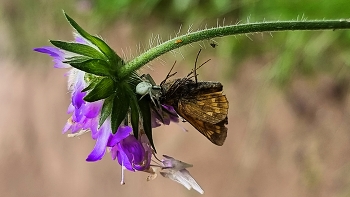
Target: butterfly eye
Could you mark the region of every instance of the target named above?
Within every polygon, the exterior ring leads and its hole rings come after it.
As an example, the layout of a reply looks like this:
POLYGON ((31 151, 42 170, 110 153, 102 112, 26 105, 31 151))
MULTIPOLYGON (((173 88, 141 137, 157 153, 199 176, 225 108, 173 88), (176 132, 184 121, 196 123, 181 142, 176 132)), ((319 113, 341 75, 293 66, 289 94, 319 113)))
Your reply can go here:
POLYGON ((136 87, 136 93, 140 95, 144 95, 148 93, 149 93, 149 92, 152 87, 152 85, 148 82, 142 81, 144 82, 140 82, 136 87))

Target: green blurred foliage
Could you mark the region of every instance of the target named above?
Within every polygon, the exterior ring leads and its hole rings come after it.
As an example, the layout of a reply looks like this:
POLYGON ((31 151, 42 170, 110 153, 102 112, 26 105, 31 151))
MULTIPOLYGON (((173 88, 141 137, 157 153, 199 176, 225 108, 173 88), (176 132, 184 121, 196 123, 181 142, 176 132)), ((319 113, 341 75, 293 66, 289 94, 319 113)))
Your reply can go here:
MULTIPOLYGON (((256 0, 242 0, 238 1, 222 0, 149 0, 145 1, 127 0, 75 0, 57 1, 18 0, 10 1, 2 0, 0 10, 1 18, 9 25, 13 44, 10 49, 15 59, 24 62, 32 57, 31 48, 46 44, 47 39, 71 39, 69 27, 65 21, 62 13, 63 9, 88 29, 93 28, 97 34, 107 30, 117 21, 127 21, 133 25, 133 37, 143 43, 147 43, 152 34, 160 34, 164 39, 177 32, 180 26, 184 27, 182 33, 186 32, 188 26, 194 25, 194 29, 208 27, 214 27, 218 24, 223 25, 225 20, 225 25, 239 23, 281 20, 325 19, 344 18, 350 18, 347 10, 350 6, 350 1, 346 0, 328 1, 304 0, 285 1, 279 0, 262 1, 256 0)), ((268 33, 243 36, 221 38, 216 40, 220 46, 215 50, 218 57, 224 59, 227 65, 235 65, 226 67, 225 78, 230 78, 235 75, 244 60, 258 56, 268 56, 268 62, 261 66, 266 66, 266 76, 282 85, 286 84, 294 74, 299 73, 311 75, 316 71, 334 72, 336 74, 343 67, 347 68, 350 64, 350 60, 347 55, 350 51, 350 31, 328 32, 297 32, 273 33, 271 37, 268 33)))

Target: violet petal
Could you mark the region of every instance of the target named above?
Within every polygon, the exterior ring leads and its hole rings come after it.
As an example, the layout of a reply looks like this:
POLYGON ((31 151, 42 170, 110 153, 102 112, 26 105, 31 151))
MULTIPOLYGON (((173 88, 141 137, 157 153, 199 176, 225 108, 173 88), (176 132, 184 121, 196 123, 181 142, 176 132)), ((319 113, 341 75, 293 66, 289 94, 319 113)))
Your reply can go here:
POLYGON ((115 146, 117 143, 126 138, 131 134, 132 130, 132 128, 128 126, 119 126, 119 127, 116 133, 110 137, 109 141, 108 142, 108 146, 111 147, 115 146))
POLYGON ((86 160, 87 161, 96 161, 102 159, 102 158, 105 153, 107 144, 109 137, 111 134, 109 130, 107 129, 102 129, 99 131, 99 135, 96 141, 95 147, 94 148, 90 154, 88 156, 86 160))

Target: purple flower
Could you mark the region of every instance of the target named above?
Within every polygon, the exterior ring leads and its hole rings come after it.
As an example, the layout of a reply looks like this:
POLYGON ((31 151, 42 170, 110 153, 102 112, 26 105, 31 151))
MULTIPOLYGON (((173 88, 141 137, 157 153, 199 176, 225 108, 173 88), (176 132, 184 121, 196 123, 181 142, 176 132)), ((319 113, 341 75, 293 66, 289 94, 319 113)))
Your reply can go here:
POLYGON ((127 169, 131 171, 143 171, 149 168, 152 154, 152 150, 150 149, 148 139, 146 142, 145 139, 146 135, 142 135, 140 140, 137 140, 134 136, 130 134, 132 130, 131 127, 122 127, 122 129, 119 129, 117 133, 110 140, 108 145, 112 147, 111 152, 112 157, 114 160, 117 159, 119 164, 127 169))
MULTIPOLYGON (((89 161, 98 161, 104 156, 107 146, 108 141, 112 135, 110 121, 108 118, 102 125, 99 125, 100 112, 103 105, 104 100, 100 100, 95 102, 87 102, 82 99, 86 96, 86 92, 81 91, 89 85, 85 82, 86 73, 77 69, 73 68, 68 64, 63 62, 70 58, 78 55, 76 54, 50 46, 47 47, 35 48, 34 51, 47 54, 53 57, 54 65, 55 68, 72 68, 67 74, 68 78, 68 89, 71 94, 71 101, 67 112, 73 115, 68 120, 63 129, 63 133, 69 131, 71 132, 70 136, 77 136, 91 130, 92 138, 97 141, 92 151, 88 156, 86 160, 89 161)), ((77 43, 84 44, 97 48, 78 34, 75 34, 75 40, 77 43)))
POLYGON ((150 167, 150 164, 153 151, 150 147, 150 144, 146 135, 142 133, 140 140, 138 140, 131 134, 132 128, 128 126, 123 126, 118 129, 116 134, 110 137, 107 146, 111 147, 111 155, 113 160, 117 159, 118 163, 122 166, 122 177, 121 184, 125 184, 124 179, 124 169, 127 169, 131 171, 148 171, 150 167))
MULTIPOLYGON (((72 68, 67 74, 68 78, 68 89, 71 94, 71 101, 67 112, 72 115, 68 120, 63 129, 63 134, 69 131, 71 132, 70 136, 77 136, 91 130, 91 136, 96 142, 94 148, 88 156, 86 161, 97 161, 103 158, 106 151, 107 147, 111 148, 112 159, 117 159, 120 165, 129 170, 134 171, 142 171, 149 168, 153 151, 150 147, 150 143, 145 135, 141 135, 140 140, 137 140, 132 134, 132 128, 128 126, 120 126, 115 134, 113 136, 111 129, 111 123, 110 118, 107 118, 103 124, 99 126, 100 115, 104 100, 100 100, 95 102, 87 102, 83 100, 87 93, 81 91, 89 85, 86 81, 86 73, 77 69, 73 68, 69 65, 64 63, 67 59, 78 55, 73 53, 53 47, 47 47, 35 48, 34 50, 38 52, 47 54, 53 57, 54 65, 55 68, 72 68)), ((77 43, 84 44, 91 46, 98 50, 98 48, 77 34, 75 40, 77 43)), ((168 120, 169 114, 166 117, 169 125, 170 120, 168 120)))
POLYGON ((151 121, 152 128, 160 127, 162 122, 165 125, 169 125, 171 121, 172 122, 178 123, 179 121, 179 117, 173 107, 168 105, 162 105, 162 109, 158 114, 156 111, 152 110, 151 111, 152 118, 151 119, 152 123, 151 121), (161 115, 159 114, 160 113, 161 113, 161 115))
MULTIPOLYGON (((141 129, 138 140, 133 134, 131 127, 120 125, 114 135, 111 129, 111 120, 109 116, 100 126, 99 123, 104 99, 93 102, 87 102, 83 100, 87 93, 82 91, 90 85, 89 82, 94 76, 72 67, 64 62, 80 55, 50 46, 45 47, 37 48, 33 49, 38 52, 50 55, 53 59, 55 68, 71 68, 66 75, 68 78, 68 87, 71 97, 71 102, 68 108, 67 113, 71 115, 64 127, 62 133, 71 132, 67 135, 72 137, 81 135, 87 132, 91 132, 91 136, 96 142, 94 147, 90 154, 87 156, 86 161, 92 162, 97 161, 102 159, 109 147, 113 161, 117 160, 122 167, 122 184, 124 184, 124 170, 127 169, 130 171, 142 171, 150 173, 152 177, 156 177, 156 169, 161 170, 160 174, 183 185, 188 189, 193 188, 203 195, 203 191, 190 174, 186 168, 192 167, 192 165, 188 164, 167 156, 161 161, 163 166, 155 165, 151 165, 151 159, 154 152, 147 137, 141 129)), ((179 117, 172 106, 162 105, 162 109, 158 111, 151 110, 151 121, 153 128, 160 126, 161 124, 168 125, 172 122, 179 123, 179 117)), ((98 47, 86 40, 78 34, 76 34, 75 42, 78 43, 88 45, 99 51, 98 47)))
POLYGON ((181 184, 189 190, 193 188, 193 189, 202 194, 205 192, 202 189, 194 179, 186 168, 194 166, 181 161, 180 161, 168 156, 164 155, 162 155, 166 158, 162 160, 163 167, 164 165, 163 170, 165 169, 165 171, 159 173, 163 176, 181 184))

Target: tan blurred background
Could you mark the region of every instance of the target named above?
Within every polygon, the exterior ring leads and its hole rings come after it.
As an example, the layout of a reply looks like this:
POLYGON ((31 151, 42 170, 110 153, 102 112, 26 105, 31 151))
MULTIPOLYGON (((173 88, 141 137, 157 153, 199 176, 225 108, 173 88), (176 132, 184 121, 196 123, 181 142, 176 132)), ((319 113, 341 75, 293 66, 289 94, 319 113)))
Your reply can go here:
MULTIPOLYGON (((224 85, 224 89, 230 103, 228 137, 223 147, 218 147, 212 144, 188 124, 182 124, 190 131, 186 134, 176 125, 161 127, 153 132, 158 153, 170 155, 194 165, 190 172, 205 191, 206 196, 260 196, 264 197, 279 196, 350 196, 350 100, 349 93, 350 71, 350 31, 339 30, 324 32, 290 32, 231 37, 215 39, 218 45, 214 50, 207 41, 185 47, 174 54, 170 53, 151 63, 151 69, 146 67, 141 71, 149 73, 159 82, 164 78, 174 61, 178 62, 175 68, 180 78, 190 71, 199 48, 204 48, 199 61, 212 60, 199 71, 201 80, 220 80, 224 85)), ((90 163, 84 161, 95 144, 88 134, 78 138, 68 138, 60 133, 68 117, 66 113, 69 102, 66 86, 65 70, 54 69, 50 57, 33 52, 31 48, 48 45, 48 39, 73 40, 71 29, 61 13, 63 9, 90 33, 101 35, 119 54, 129 58, 139 54, 138 43, 141 50, 147 49, 149 40, 159 35, 165 40, 182 26, 182 33, 186 33, 190 24, 195 29, 225 24, 250 21, 301 19, 320 19, 349 18, 350 1, 346 0, 326 1, 297 0, 289 3, 282 1, 243 0, 239 1, 221 0, 202 1, 198 0, 171 1, 151 0, 146 1, 126 0, 86 0, 76 1, 0 0, 0 100, 0 196, 85 196, 200 196, 196 191, 187 191, 183 186, 162 177, 150 182, 146 182, 147 173, 126 172, 126 185, 120 186, 120 166, 107 155, 100 162, 90 163)))

